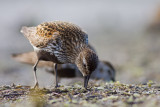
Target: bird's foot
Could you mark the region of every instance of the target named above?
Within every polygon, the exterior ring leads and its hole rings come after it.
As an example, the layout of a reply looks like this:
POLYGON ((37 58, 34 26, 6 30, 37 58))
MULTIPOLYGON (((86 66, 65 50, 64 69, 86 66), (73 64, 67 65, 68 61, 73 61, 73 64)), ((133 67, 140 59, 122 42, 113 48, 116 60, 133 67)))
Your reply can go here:
POLYGON ((56 84, 55 87, 56 88, 60 87, 60 85, 56 84))
POLYGON ((38 81, 33 88, 34 89, 39 89, 39 86, 38 81))

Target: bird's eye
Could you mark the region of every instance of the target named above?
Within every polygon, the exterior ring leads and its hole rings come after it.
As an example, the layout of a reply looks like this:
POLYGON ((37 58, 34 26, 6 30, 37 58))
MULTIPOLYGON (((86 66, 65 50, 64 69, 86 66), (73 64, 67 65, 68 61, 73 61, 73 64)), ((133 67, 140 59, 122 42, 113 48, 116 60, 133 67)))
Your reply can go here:
POLYGON ((86 69, 86 64, 84 64, 83 65, 86 69))

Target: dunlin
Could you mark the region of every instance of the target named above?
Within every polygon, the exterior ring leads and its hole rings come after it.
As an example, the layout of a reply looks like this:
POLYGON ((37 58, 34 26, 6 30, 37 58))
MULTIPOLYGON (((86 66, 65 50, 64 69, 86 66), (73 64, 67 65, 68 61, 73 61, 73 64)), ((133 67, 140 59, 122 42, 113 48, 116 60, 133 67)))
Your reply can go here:
POLYGON ((88 36, 81 28, 74 24, 67 22, 57 21, 53 21, 55 22, 46 22, 41 24, 36 27, 22 27, 21 31, 25 37, 29 40, 34 49, 34 50, 37 54, 38 59, 33 67, 35 80, 35 84, 34 88, 39 86, 37 79, 36 72, 36 68, 40 60, 49 61, 55 62, 54 63, 55 78, 56 83, 56 87, 58 87, 57 74, 57 64, 62 64, 69 63, 76 64, 78 68, 84 77, 84 87, 87 88, 88 83, 90 76, 92 73, 96 68, 98 64, 98 57, 95 52, 91 49, 89 48, 88 43, 88 36))
MULTIPOLYGON (((99 61, 98 65, 94 72, 92 74, 90 78, 95 79, 99 79, 97 80, 101 79, 105 81, 115 81, 115 77, 116 71, 114 67, 110 62, 106 61, 99 61)), ((58 77, 62 78, 64 77, 66 78, 81 77, 81 74, 77 68, 74 64, 59 64, 57 67, 57 71, 58 77)), ((35 64, 37 60, 36 54, 33 50, 33 52, 28 52, 24 53, 14 54, 12 56, 16 61, 20 61, 19 62, 28 64, 33 65, 35 64)), ((49 61, 41 61, 40 63, 39 61, 38 67, 41 67, 46 69, 44 70, 54 75, 53 62, 49 61)), ((90 44, 89 46, 91 47, 90 44)), ((93 47, 92 48, 93 50, 93 47)))

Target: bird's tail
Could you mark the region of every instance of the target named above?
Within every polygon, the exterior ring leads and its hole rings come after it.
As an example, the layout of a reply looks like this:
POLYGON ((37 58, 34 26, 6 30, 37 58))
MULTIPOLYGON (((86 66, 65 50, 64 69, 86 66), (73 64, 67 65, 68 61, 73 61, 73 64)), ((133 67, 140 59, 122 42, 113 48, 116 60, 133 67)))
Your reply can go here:
POLYGON ((36 27, 28 27, 24 26, 22 27, 20 32, 27 38, 29 39, 30 37, 31 36, 35 34, 36 32, 36 27))

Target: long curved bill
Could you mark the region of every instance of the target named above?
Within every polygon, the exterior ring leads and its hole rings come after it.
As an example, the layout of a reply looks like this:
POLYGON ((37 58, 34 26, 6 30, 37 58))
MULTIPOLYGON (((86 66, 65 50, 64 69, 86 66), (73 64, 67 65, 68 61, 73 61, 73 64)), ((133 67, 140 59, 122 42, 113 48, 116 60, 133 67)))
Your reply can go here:
POLYGON ((84 87, 87 89, 89 78, 90 80, 90 75, 86 76, 84 76, 84 87))

